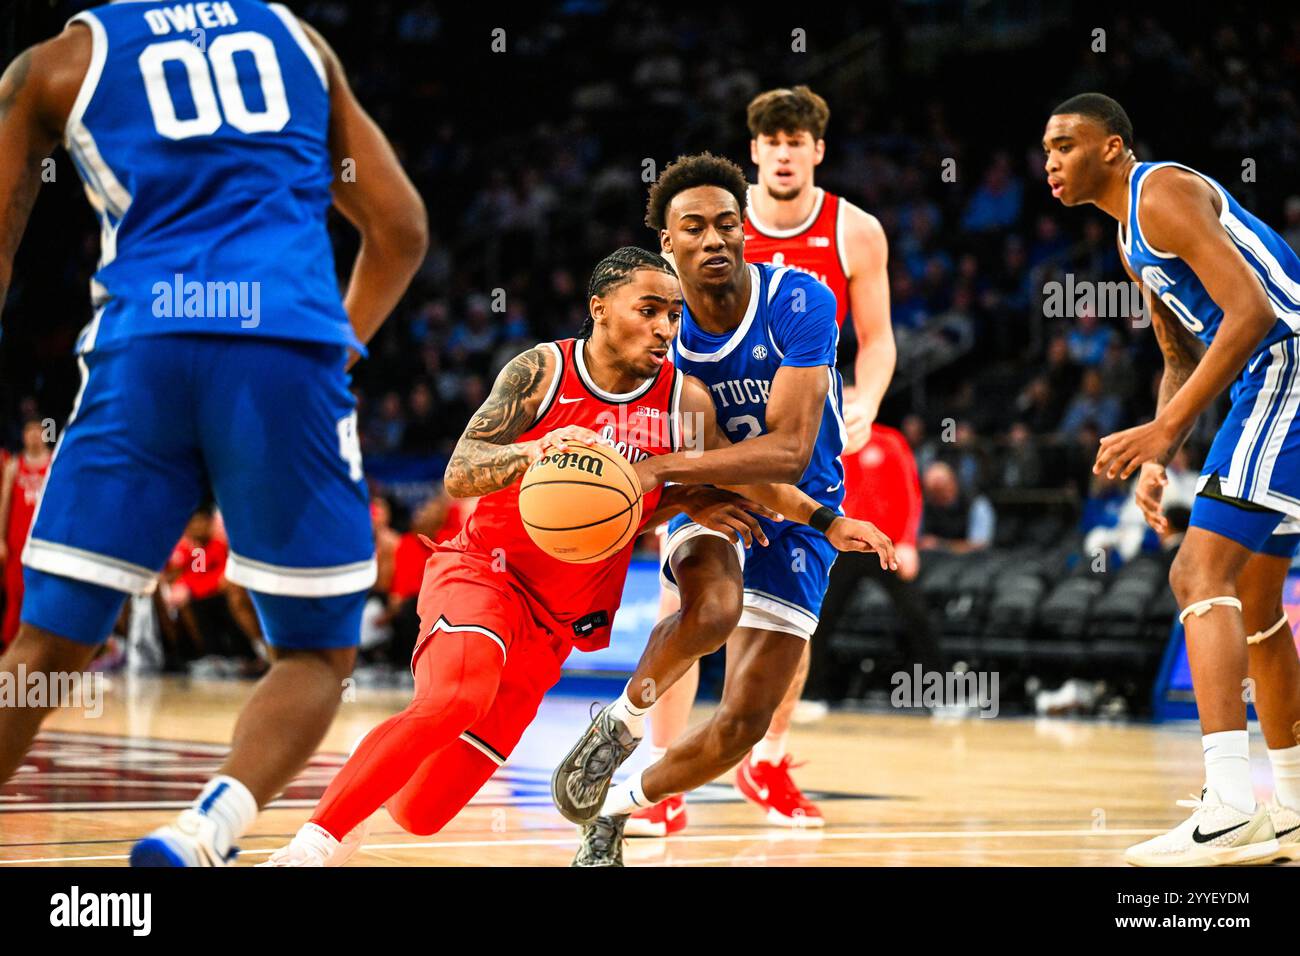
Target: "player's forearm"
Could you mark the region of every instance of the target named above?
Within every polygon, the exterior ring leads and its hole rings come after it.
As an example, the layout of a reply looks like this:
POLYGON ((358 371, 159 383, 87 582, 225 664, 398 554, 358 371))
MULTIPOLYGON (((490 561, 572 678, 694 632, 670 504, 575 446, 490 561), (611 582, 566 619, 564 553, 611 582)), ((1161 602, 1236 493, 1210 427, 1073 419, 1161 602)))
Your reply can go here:
POLYGON ((792 484, 727 484, 719 486, 765 506, 779 513, 787 520, 801 524, 807 524, 813 515, 822 505, 792 484))
POLYGON ((369 342, 402 298, 420 264, 427 249, 427 232, 413 224, 387 234, 362 235, 361 246, 352 271, 344 301, 344 307, 356 336, 363 344, 369 342))
POLYGON ((1175 434, 1181 434, 1193 426, 1197 417, 1232 383, 1268 332, 1275 320, 1275 316, 1237 316, 1225 314, 1219 332, 1194 369, 1159 412, 1175 434))
POLYGON ((531 461, 524 443, 500 445, 463 436, 455 448, 444 474, 444 490, 454 498, 480 497, 508 487, 522 476, 531 461))
POLYGON ((864 343, 860 343, 854 366, 855 380, 854 384, 855 400, 874 418, 887 391, 896 367, 896 346, 892 334, 864 343))
POLYGON ((649 459, 643 464, 662 481, 685 483, 724 485, 741 474, 754 483, 794 483, 801 479, 811 457, 812 447, 779 433, 766 433, 736 444, 701 452, 691 451, 674 453, 649 459))
POLYGON ((643 519, 641 533, 650 531, 679 514, 685 511, 685 503, 696 486, 676 485, 671 485, 663 488, 656 509, 643 519))
MULTIPOLYGON (((1195 369, 1195 365, 1171 364, 1167 359, 1162 375, 1158 391, 1156 412, 1157 418, 1161 415, 1169 403, 1185 383, 1195 369)), ((1178 433, 1175 441, 1167 455, 1158 463, 1166 465, 1183 445, 1192 429, 1192 423, 1186 426, 1178 433)))

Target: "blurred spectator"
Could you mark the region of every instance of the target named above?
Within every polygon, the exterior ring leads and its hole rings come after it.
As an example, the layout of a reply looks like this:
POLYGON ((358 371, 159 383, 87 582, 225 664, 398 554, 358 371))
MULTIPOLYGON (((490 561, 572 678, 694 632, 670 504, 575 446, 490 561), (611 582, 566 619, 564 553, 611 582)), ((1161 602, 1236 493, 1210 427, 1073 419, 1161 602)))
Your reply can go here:
POLYGON ((1023 421, 1016 421, 1007 432, 1006 448, 1001 464, 999 486, 1008 489, 1031 489, 1040 487, 1041 475, 1041 464, 1029 425, 1023 421))
POLYGON ((979 233, 1009 227, 1015 224, 1019 218, 1022 201, 1023 188, 1021 182, 1013 176, 1010 158, 1005 152, 999 152, 994 158, 979 187, 967 205, 962 218, 962 228, 969 232, 979 233))
POLYGON ((1077 317, 1076 324, 1066 336, 1071 360, 1077 364, 1088 368, 1100 365, 1104 359, 1108 345, 1115 338, 1112 330, 1102 325, 1094 311, 1089 309, 1084 311, 1077 317))
POLYGON ((1089 368, 1084 373, 1080 390, 1067 409, 1060 425, 1060 431, 1067 434, 1076 432, 1090 421, 1103 436, 1118 429, 1122 408, 1118 398, 1105 392, 1101 373, 1095 369, 1089 368))
POLYGON ((1097 480, 1108 485, 1118 485, 1121 490, 1119 507, 1113 507, 1109 500, 1103 510, 1085 508, 1083 529, 1086 533, 1083 550, 1090 555, 1103 551, 1113 551, 1125 563, 1141 552, 1167 549, 1171 543, 1168 539, 1179 536, 1186 530, 1186 520, 1174 521, 1171 514, 1181 510, 1189 513, 1195 498, 1198 473, 1189 466, 1187 452, 1181 449, 1166 468, 1167 483, 1161 497, 1162 510, 1170 519, 1171 531, 1161 539, 1148 525, 1136 501, 1138 475, 1129 479, 1126 494, 1124 483, 1110 482, 1099 476, 1097 480))
POLYGON ((920 531, 919 546, 921 550, 939 550, 951 553, 963 553, 986 548, 992 543, 995 534, 996 518, 992 505, 984 495, 967 495, 962 491, 952 467, 943 462, 935 462, 925 469, 922 479, 924 506, 920 531))
POLYGON ((829 638, 835 632, 863 579, 873 580, 889 594, 900 623, 899 633, 907 646, 910 662, 920 662, 926 671, 943 673, 947 668, 922 595, 914 583, 919 571, 918 530, 922 516, 922 494, 915 461, 904 434, 877 422, 868 443, 855 454, 842 456, 846 486, 845 513, 871 521, 895 543, 898 572, 883 571, 875 553, 847 552, 840 555, 833 566, 814 641, 806 695, 812 699, 837 699, 843 696, 842 676, 835 673, 829 638))
POLYGON ((4 606, 3 627, 0 631, 0 645, 7 646, 13 639, 19 628, 23 589, 21 556, 43 489, 52 456, 46 439, 45 426, 41 418, 31 417, 24 422, 22 433, 22 449, 18 454, 7 458, 0 470, 0 564, 4 577, 4 606))
POLYGON ((158 593, 160 627, 168 646, 168 662, 172 670, 187 658, 204 658, 209 656, 238 661, 237 670, 240 676, 259 676, 267 666, 259 627, 240 588, 229 584, 224 576, 230 550, 223 528, 211 505, 204 505, 192 515, 163 572, 158 593), (189 654, 181 646, 181 637, 188 639, 189 654))

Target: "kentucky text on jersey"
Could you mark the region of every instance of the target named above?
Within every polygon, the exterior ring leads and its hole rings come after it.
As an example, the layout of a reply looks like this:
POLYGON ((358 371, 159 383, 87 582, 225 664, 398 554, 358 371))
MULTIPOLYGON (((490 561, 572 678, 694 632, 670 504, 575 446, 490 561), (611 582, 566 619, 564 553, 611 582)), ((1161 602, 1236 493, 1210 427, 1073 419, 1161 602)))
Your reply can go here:
POLYGON ((89 27, 93 46, 91 62, 67 122, 65 143, 101 223, 101 258, 91 285, 95 316, 79 343, 82 351, 109 346, 139 336, 181 332, 262 336, 360 347, 343 311, 326 224, 333 174, 329 144, 329 93, 324 65, 296 18, 281 4, 228 0, 224 2, 169 4, 125 1, 78 14, 72 21, 89 27))
POLYGON ((842 384, 835 367, 838 332, 835 297, 827 287, 804 272, 762 264, 750 264, 751 297, 740 325, 729 333, 714 336, 696 326, 688 307, 684 309, 679 333, 674 343, 674 361, 684 373, 697 377, 709 388, 720 423, 734 443, 765 433, 771 384, 780 367, 827 366, 827 398, 812 456, 798 486, 811 497, 837 509, 843 497, 843 472, 839 457, 843 447, 842 384))

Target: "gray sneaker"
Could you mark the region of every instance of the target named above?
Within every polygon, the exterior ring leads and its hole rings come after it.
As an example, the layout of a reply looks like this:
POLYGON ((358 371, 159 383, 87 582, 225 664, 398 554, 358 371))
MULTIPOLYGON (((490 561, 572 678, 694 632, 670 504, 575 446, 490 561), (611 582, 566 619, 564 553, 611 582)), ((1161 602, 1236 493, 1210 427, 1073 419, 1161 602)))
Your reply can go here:
POLYGON ((587 731, 554 771, 552 778, 552 794, 554 803, 561 814, 572 823, 584 825, 594 820, 599 813, 616 770, 631 754, 640 742, 623 723, 610 715, 608 706, 595 715, 587 731))
POLYGON ((571 866, 576 867, 623 867, 623 852, 624 830, 628 815, 598 816, 590 823, 582 827, 580 846, 571 866))

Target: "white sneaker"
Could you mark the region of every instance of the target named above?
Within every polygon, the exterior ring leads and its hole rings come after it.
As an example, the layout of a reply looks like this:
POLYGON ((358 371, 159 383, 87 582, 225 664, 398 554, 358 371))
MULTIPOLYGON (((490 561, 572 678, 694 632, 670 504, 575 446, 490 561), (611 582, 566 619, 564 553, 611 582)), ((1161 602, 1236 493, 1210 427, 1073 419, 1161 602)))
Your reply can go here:
POLYGON ((365 824, 355 828, 342 842, 336 839, 324 829, 312 822, 303 825, 288 845, 273 852, 269 858, 257 866, 264 867, 315 867, 340 866, 354 853, 364 835, 365 824), (360 831, 351 844, 346 844, 360 831))
POLYGON ((136 843, 130 852, 130 866, 135 867, 211 867, 224 866, 233 861, 238 853, 238 848, 220 846, 218 827, 213 819, 192 809, 187 809, 179 815, 175 824, 161 827, 136 843))
POLYGON ((1194 812, 1187 820, 1167 833, 1129 848, 1125 854, 1126 862, 1138 866, 1203 866, 1269 862, 1280 849, 1267 806, 1259 804, 1253 814, 1247 814, 1222 802, 1213 790, 1205 789, 1200 799, 1178 801, 1178 805, 1193 808, 1194 812))
POLYGON ((1280 804, 1275 798, 1268 808, 1280 850, 1271 858, 1275 862, 1300 860, 1300 812, 1280 804))

